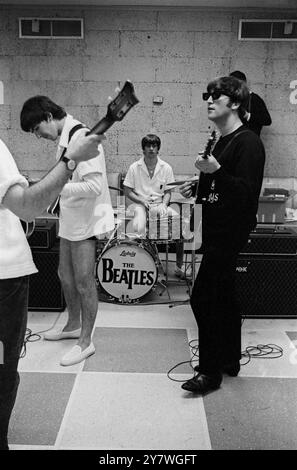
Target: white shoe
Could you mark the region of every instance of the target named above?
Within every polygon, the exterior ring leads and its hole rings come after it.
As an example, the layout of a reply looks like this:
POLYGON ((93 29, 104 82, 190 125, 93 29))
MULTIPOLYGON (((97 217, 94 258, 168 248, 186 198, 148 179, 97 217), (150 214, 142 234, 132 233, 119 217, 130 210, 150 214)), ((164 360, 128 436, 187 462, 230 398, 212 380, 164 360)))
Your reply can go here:
POLYGON ((190 278, 192 277, 192 267, 189 263, 187 266, 187 268, 184 264, 180 267, 179 267, 176 265, 174 272, 175 276, 181 279, 190 278))
POLYGON ((64 366, 68 366, 76 364, 81 362, 91 355, 95 353, 95 347, 93 343, 91 342, 89 346, 85 349, 82 351, 81 347, 77 345, 74 346, 69 352, 64 355, 60 362, 60 365, 64 366))
POLYGON ((45 340, 54 341, 65 339, 78 339, 80 336, 81 332, 81 328, 75 330, 69 331, 63 331, 60 327, 60 329, 51 330, 47 332, 44 333, 43 337, 45 340))

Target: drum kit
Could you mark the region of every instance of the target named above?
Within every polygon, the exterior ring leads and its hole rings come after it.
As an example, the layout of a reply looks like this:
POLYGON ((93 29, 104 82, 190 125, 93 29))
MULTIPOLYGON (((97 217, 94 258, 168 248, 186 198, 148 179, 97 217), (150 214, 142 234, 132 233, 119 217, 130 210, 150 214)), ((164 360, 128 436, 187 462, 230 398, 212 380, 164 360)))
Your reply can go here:
POLYGON ((163 217, 152 220, 148 219, 146 235, 141 235, 134 233, 126 233, 127 222, 131 219, 124 209, 124 216, 117 214, 116 221, 116 227, 108 240, 102 243, 99 250, 95 267, 95 278, 100 291, 107 295, 110 301, 124 304, 137 303, 150 292, 156 288, 158 282, 165 290, 168 283, 168 243, 176 242, 181 240, 189 241, 192 236, 189 219, 180 215, 176 217, 163 217), (157 245, 161 243, 166 245, 166 262, 165 270, 160 259, 157 245), (159 275, 162 271, 167 279, 159 281, 159 275))

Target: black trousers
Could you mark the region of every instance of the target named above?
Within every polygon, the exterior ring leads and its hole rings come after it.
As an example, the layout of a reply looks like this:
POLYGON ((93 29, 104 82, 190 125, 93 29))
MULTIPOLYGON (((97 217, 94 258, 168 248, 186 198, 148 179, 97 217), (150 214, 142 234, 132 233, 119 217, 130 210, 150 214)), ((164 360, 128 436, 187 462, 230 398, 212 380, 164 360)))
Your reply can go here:
POLYGON ((0 280, 0 359, 0 450, 8 450, 8 445, 7 436, 10 417, 15 403, 19 383, 18 364, 25 336, 27 320, 28 298, 28 289, 29 277, 26 276, 17 278, 0 280))
POLYGON ((192 290, 191 301, 191 305, 198 327, 199 349, 199 371, 204 374, 212 374, 220 372, 224 365, 231 364, 241 359, 241 320, 240 307, 236 298, 235 287, 235 275, 236 263, 238 252, 226 252, 224 253, 204 253, 200 268, 192 290))

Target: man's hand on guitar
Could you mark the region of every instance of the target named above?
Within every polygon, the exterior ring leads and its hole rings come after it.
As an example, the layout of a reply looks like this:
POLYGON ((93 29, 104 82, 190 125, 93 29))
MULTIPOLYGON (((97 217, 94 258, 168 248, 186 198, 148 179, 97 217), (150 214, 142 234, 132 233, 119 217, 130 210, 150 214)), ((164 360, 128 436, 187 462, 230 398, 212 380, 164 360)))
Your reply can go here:
POLYGON ((206 159, 203 153, 199 153, 197 158, 195 162, 195 167, 201 171, 205 173, 209 173, 209 174, 213 173, 218 170, 221 166, 219 163, 211 153, 206 159))
POLYGON ((193 193, 193 186, 198 182, 193 183, 189 182, 184 182, 179 188, 179 190, 183 197, 188 198, 192 197, 193 193))
POLYGON ((98 154, 98 145, 101 141, 105 139, 105 135, 92 134, 87 136, 80 136, 76 139, 74 141, 70 141, 66 154, 67 158, 74 160, 78 162, 89 160, 96 157, 98 154))

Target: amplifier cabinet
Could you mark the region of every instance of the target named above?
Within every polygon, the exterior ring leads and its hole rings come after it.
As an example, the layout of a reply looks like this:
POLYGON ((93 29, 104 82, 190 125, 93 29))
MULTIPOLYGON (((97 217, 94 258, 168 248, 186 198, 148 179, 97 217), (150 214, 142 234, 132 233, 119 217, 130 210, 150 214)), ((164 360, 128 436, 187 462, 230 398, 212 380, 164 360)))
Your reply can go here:
POLYGON ((52 249, 46 250, 41 250, 33 249, 32 252, 35 264, 39 272, 30 276, 29 291, 29 310, 50 311, 63 311, 65 308, 65 302, 58 274, 59 254, 59 246, 57 243, 52 249))
POLYGON ((273 233, 269 234, 251 233, 248 242, 242 250, 241 249, 241 254, 246 254, 253 255, 251 254, 276 255, 286 255, 291 254, 293 255, 297 253, 297 236, 290 234, 277 234, 273 233))
POLYGON ((47 220, 43 222, 36 221, 34 230, 32 234, 28 239, 29 244, 31 248, 42 249, 50 249, 54 244, 56 240, 56 232, 57 234, 56 224, 55 220, 47 220))
POLYGON ((280 318, 297 318, 297 256, 277 257, 258 257, 244 256, 240 255, 237 262, 236 273, 236 286, 238 299, 240 303, 243 317, 271 318, 275 317, 280 318))

